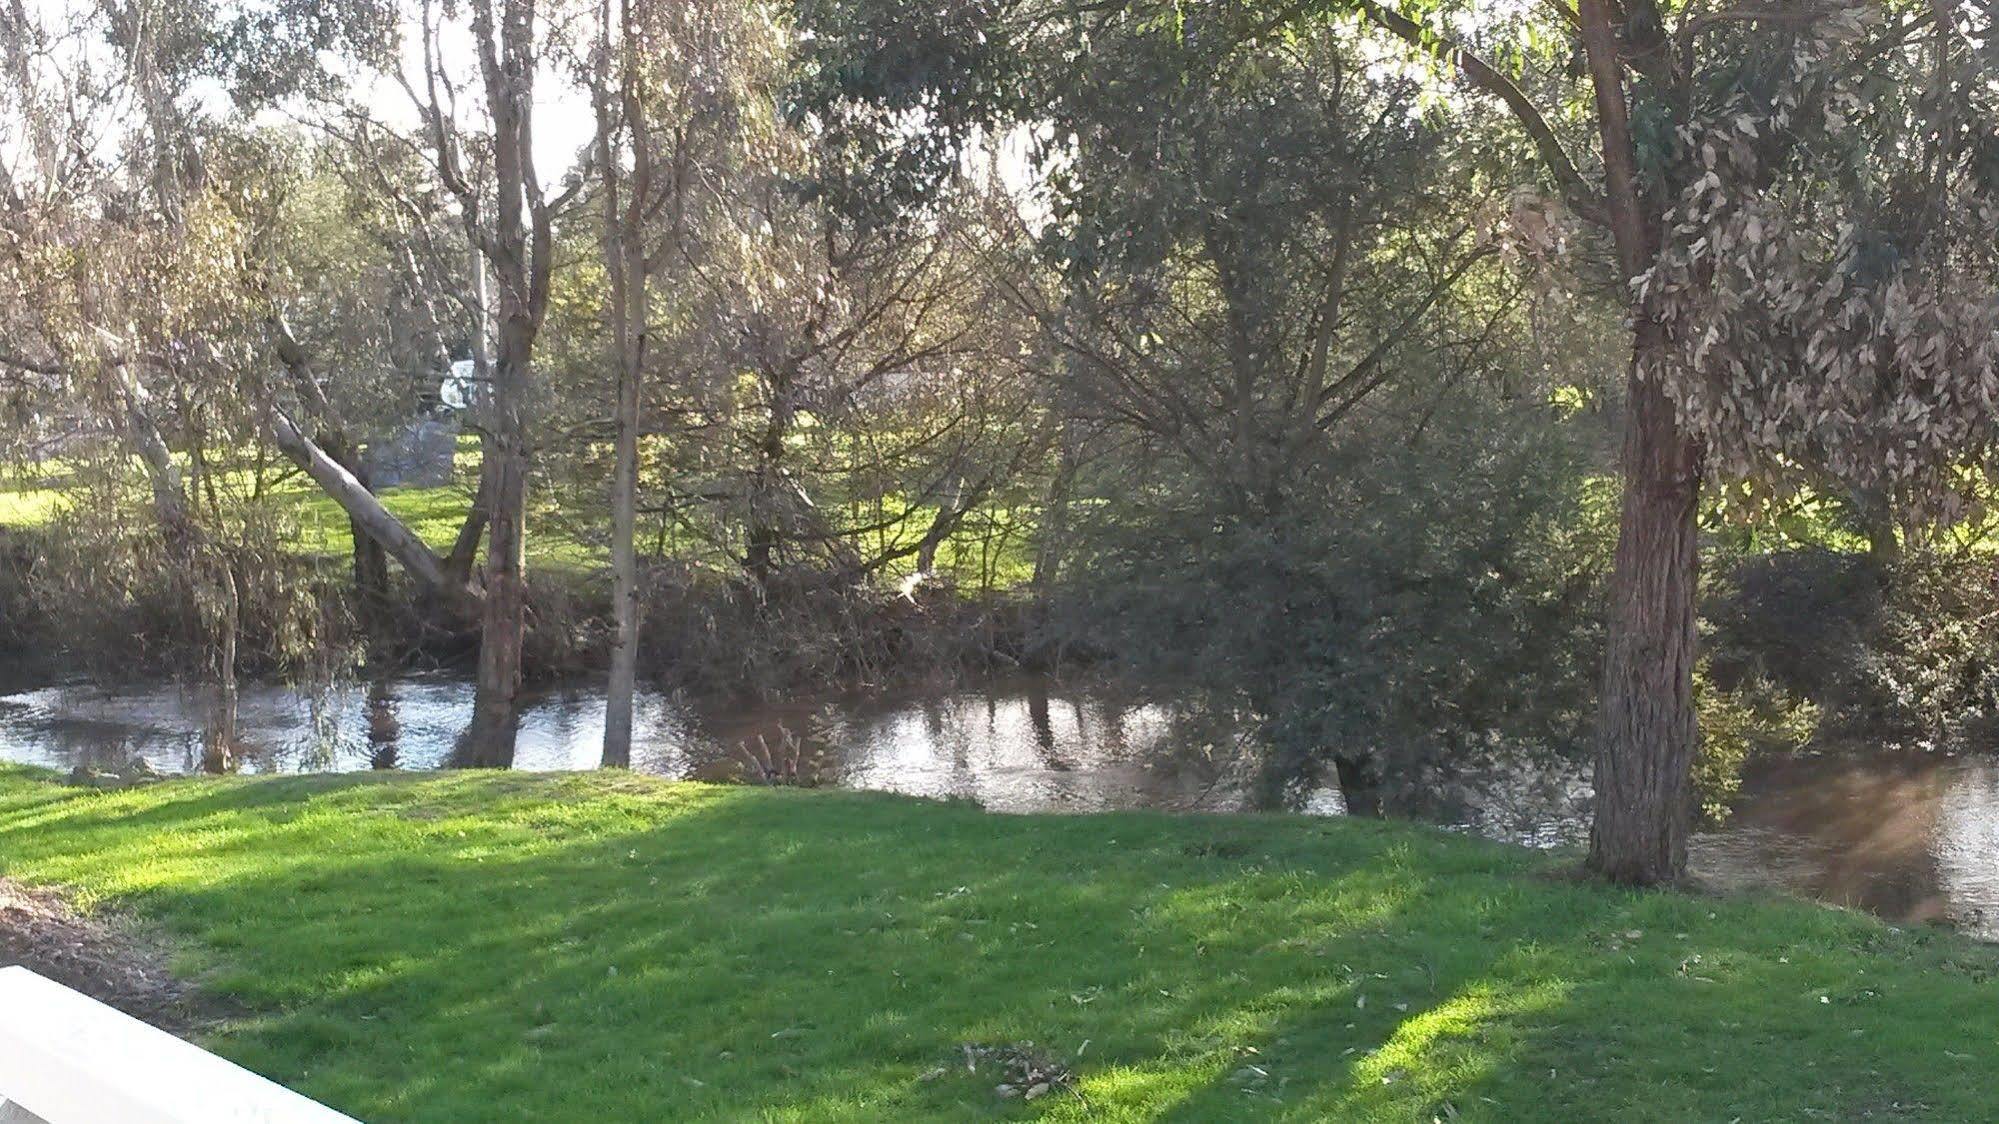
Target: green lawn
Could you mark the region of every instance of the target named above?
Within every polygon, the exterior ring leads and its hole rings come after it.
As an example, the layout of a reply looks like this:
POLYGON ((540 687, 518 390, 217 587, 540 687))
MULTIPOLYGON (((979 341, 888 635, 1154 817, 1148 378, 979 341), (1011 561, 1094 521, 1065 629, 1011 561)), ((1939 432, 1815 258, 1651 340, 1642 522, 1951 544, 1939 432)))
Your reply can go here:
POLYGON ((1942 932, 1896 932, 1865 918, 1810 906, 1612 891, 1548 878, 1549 858, 1407 825, 1291 817, 991 816, 973 808, 862 794, 708 787, 616 775, 453 775, 178 781, 116 794, 60 787, 27 770, 0 770, 0 872, 151 916, 186 943, 187 968, 252 1013, 211 1040, 216 1050, 366 1120, 841 1120, 1039 1118, 1070 1120, 1715 1120, 1989 1119, 1999 1084, 1999 953, 1942 932), (991 1064, 967 1074, 960 1045, 1027 1042, 1074 1068, 1077 1086, 1030 1103, 998 1098, 991 1064))
MULTIPOLYGON (((1025 584, 1033 570, 1033 521, 1022 511, 1002 508, 985 511, 940 546, 936 566, 966 589, 980 588, 984 577, 1001 590, 1025 584)), ((440 554, 452 548, 477 487, 477 444, 462 438, 458 461, 458 481, 446 487, 389 487, 378 493, 383 505, 440 554)), ((561 511, 561 497, 546 489, 532 492, 528 557, 531 565, 583 573, 608 567, 607 527, 581 527, 561 511)), ((301 554, 325 558, 343 558, 353 550, 348 517, 335 501, 303 476, 291 475, 270 487, 269 495, 298 520, 293 548, 301 554)), ((33 476, 11 475, 0 469, 0 527, 40 527, 53 521, 75 498, 33 476)), ((857 507, 849 513, 854 524, 873 526, 891 515, 905 520, 898 529, 863 538, 866 550, 916 542, 929 524, 936 509, 885 502, 879 507, 857 507)), ((892 581, 914 572, 914 557, 905 557, 886 567, 882 576, 892 581)), ((706 544, 683 540, 677 532, 667 548, 698 555, 706 544)), ((659 543, 656 528, 642 528, 640 539, 649 548, 659 543)))
MULTIPOLYGON (((382 504, 436 551, 443 553, 451 548, 471 503, 469 491, 456 487, 416 488, 388 488, 379 494, 382 504)), ((331 497, 308 484, 294 483, 300 532, 297 547, 301 552, 329 556, 344 556, 352 551, 352 535, 347 515, 331 497)))

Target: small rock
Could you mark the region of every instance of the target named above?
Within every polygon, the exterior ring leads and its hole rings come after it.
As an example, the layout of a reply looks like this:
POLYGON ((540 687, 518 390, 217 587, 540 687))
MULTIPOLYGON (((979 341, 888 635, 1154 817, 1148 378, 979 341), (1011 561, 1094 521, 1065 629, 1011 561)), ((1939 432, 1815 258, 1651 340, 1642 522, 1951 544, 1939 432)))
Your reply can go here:
POLYGON ((1050 1083, 1040 1082, 1028 1088, 1024 1099, 1032 1101, 1048 1093, 1051 1088, 1050 1083))
POLYGON ((1002 1098, 1011 1098, 1019 1095, 1019 1091, 1013 1084, 1001 1084, 995 1087, 994 1091, 996 1095, 1002 1098))

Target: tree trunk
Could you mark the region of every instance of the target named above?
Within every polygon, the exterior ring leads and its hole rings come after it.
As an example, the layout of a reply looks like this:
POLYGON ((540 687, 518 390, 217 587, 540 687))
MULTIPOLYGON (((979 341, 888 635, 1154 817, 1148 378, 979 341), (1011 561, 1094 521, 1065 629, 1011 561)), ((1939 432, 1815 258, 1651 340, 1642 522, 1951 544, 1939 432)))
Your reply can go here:
MULTIPOLYGON (((370 503, 352 495, 343 501, 341 493, 349 490, 348 478, 372 497, 372 483, 368 480, 359 445, 337 421, 333 407, 313 370, 307 354, 283 316, 273 314, 268 321, 274 348, 291 376, 293 386, 316 429, 317 455, 306 442, 288 440, 288 434, 278 433, 280 449, 319 483, 323 474, 339 490, 329 489, 329 493, 349 514, 354 584, 363 615, 372 630, 383 621, 389 601, 387 550, 375 527, 389 514, 378 502, 370 503), (313 472, 315 455, 322 456, 347 474, 313 472)), ((296 424, 286 417, 285 425, 298 433, 296 424)), ((452 584, 464 585, 464 578, 452 584)))
POLYGON ((1045 603, 1059 577, 1068 531, 1070 501, 1076 467, 1070 443, 1065 433, 1059 447, 1057 467, 1046 497, 1038 538, 1030 586, 1036 598, 1045 603))
POLYGON ((350 518, 365 536, 383 545, 414 578, 455 598, 469 600, 476 595, 462 585, 448 581, 441 561, 417 535, 391 513, 363 483, 316 444, 307 438, 282 411, 271 410, 271 431, 274 443, 347 512, 350 518))
POLYGON ((602 243, 608 282, 609 321, 619 363, 615 405, 614 469, 611 489, 613 602, 613 631, 601 763, 605 767, 629 767, 634 717, 641 604, 635 539, 642 379, 649 331, 649 273, 644 217, 652 197, 652 141, 641 84, 639 30, 628 2, 618 4, 616 98, 624 112, 613 114, 611 4, 604 3, 600 66, 595 78, 604 215, 602 243), (619 116, 632 158, 629 180, 624 174, 617 141, 619 116))
MULTIPOLYGON (((373 626, 381 621, 389 603, 388 561, 386 552, 359 519, 349 515, 352 543, 352 570, 354 587, 364 621, 373 626)), ((359 450, 352 442, 338 435, 328 434, 322 444, 334 461, 349 472, 360 486, 372 493, 372 487, 359 450)))
POLYGON ((934 571, 938 548, 953 532, 963 517, 961 506, 970 507, 964 503, 965 483, 961 475, 953 473, 942 489, 937 513, 919 542, 915 565, 918 573, 928 575, 934 571))
MULTIPOLYGON (((1619 543, 1613 576, 1595 772, 1595 813, 1588 860, 1590 868, 1614 882, 1635 885, 1665 884, 1683 876, 1693 812, 1691 771, 1698 740, 1693 691, 1696 644, 1698 449, 1677 425, 1673 405, 1653 381, 1639 377, 1635 357, 1624 451, 1625 481, 1619 543)), ((1655 329, 1641 328, 1640 347, 1650 342, 1655 329)))
POLYGON ((450 552, 443 561, 442 568, 447 580, 456 585, 469 583, 478 561, 478 552, 486 530, 492 488, 490 466, 492 462, 489 442, 482 439, 480 477, 466 519, 462 524, 450 552))
POLYGON ((1880 491, 1870 491, 1853 497, 1851 501, 1868 545, 1867 555, 1875 576, 1885 587, 1901 562, 1902 546, 1891 502, 1880 491))
POLYGON ((771 399, 764 427, 755 446, 757 462, 749 481, 748 529, 745 556, 745 569, 760 588, 766 586, 775 569, 783 535, 779 523, 784 470, 785 443, 791 420, 791 385, 788 373, 779 371, 770 378, 768 390, 771 399))
MULTIPOLYGON (((479 547, 485 532, 491 493, 490 442, 482 432, 480 443, 481 456, 479 481, 467 516, 445 561, 445 573, 456 585, 469 582, 477 564, 479 547)), ((485 260, 476 248, 471 253, 469 266, 475 321, 472 336, 472 352, 476 379, 471 406, 473 415, 483 420, 491 407, 494 364, 491 352, 485 260)))
MULTIPOLYGON (((1595 810, 1588 865, 1613 882, 1644 886, 1675 881, 1683 874, 1692 815, 1691 770, 1698 737, 1692 678, 1696 654, 1695 603, 1698 569, 1697 529, 1700 465, 1699 446, 1682 430, 1652 362, 1664 347, 1663 329, 1635 304, 1632 361, 1628 377, 1623 500, 1619 541, 1611 587, 1595 769, 1595 810)), ((1629 283, 1649 271, 1660 244, 1658 214, 1640 186, 1624 88, 1618 24, 1608 0, 1579 0, 1577 14, 1592 81, 1605 169, 1606 203, 1623 279, 1629 283)), ((1647 26, 1637 49, 1657 48, 1656 29, 1647 26)))
POLYGON ((218 567, 222 610, 217 649, 217 680, 214 699, 203 748, 203 770, 217 776, 234 770, 237 754, 237 724, 239 693, 236 669, 240 615, 239 588, 229 565, 224 561, 218 567))
POLYGON ((525 528, 526 454, 516 434, 501 433, 492 441, 493 485, 481 637, 472 721, 459 742, 456 764, 469 767, 511 768, 518 725, 518 695, 521 682, 525 613, 525 528))
POLYGON ((629 767, 635 702, 640 615, 640 595, 635 541, 636 521, 638 440, 638 371, 629 363, 621 369, 617 408, 618 414, 612 494, 612 551, 614 632, 607 689, 606 721, 602 758, 604 767, 629 767))

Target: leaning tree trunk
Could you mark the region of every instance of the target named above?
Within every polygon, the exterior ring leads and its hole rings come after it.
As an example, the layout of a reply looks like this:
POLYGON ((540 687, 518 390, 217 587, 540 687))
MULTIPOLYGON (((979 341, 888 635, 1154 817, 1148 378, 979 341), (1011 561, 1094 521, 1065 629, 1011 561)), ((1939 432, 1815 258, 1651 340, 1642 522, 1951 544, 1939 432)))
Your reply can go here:
POLYGON ((347 512, 353 525, 395 557, 405 570, 428 587, 435 588, 458 600, 476 600, 476 592, 447 581, 443 563, 412 530, 384 507, 379 497, 327 452, 310 440, 282 410, 270 410, 270 434, 276 446, 347 512))
MULTIPOLYGON (((1619 542, 1612 579, 1595 770, 1595 812, 1589 854, 1590 868, 1614 882, 1643 886, 1673 881, 1683 873, 1693 812, 1691 770, 1698 740, 1692 674, 1696 656, 1695 603, 1698 574, 1697 525, 1699 470, 1697 445, 1679 428, 1672 405, 1655 381, 1642 377, 1638 356, 1631 375, 1624 455, 1625 480, 1619 542)), ((1655 330, 1640 329, 1639 347, 1651 344, 1655 330)))

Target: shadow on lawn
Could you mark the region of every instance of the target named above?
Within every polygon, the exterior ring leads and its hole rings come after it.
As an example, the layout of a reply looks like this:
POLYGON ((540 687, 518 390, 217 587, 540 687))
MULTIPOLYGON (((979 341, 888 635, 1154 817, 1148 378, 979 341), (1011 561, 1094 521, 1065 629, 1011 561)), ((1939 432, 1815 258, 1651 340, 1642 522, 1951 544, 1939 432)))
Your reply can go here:
MULTIPOLYGON (((1707 1116, 1734 1103, 1714 1085, 1809 1039, 1830 1108, 1903 1103, 1880 1042, 1845 1031, 1937 1013, 1852 986, 1801 1030, 1796 1008, 1770 1007, 1768 989, 1810 1000, 1809 964, 1779 963, 1778 947, 1859 924, 1803 914, 1767 947, 1674 939, 1675 929, 1698 929, 1712 904, 1687 897, 1611 893, 1526 879, 1518 853, 1388 825, 1279 818, 1010 817, 881 797, 672 786, 634 779, 473 775, 416 779, 306 778, 113 796, 59 790, 25 808, 0 802, 0 863, 25 877, 115 886, 209 951, 214 987, 264 1013, 218 1040, 225 1053, 367 1119, 922 1119, 1021 1115, 1178 1120, 1552 1115, 1707 1116), (1029 1042, 1077 1071, 1078 1087, 1030 1104, 999 1099, 996 1073, 964 1071, 961 1044, 1029 1042)), ((1964 1056, 1999 1062, 1990 1041, 1965 1038, 1964 1056)))

